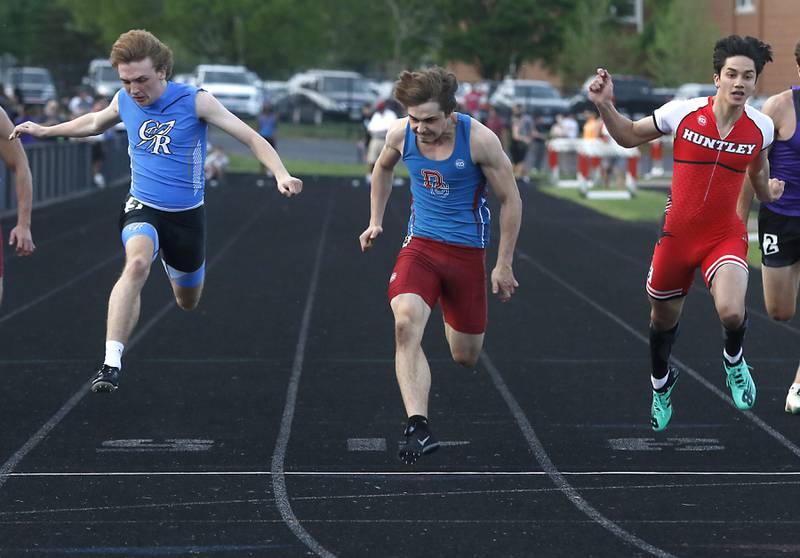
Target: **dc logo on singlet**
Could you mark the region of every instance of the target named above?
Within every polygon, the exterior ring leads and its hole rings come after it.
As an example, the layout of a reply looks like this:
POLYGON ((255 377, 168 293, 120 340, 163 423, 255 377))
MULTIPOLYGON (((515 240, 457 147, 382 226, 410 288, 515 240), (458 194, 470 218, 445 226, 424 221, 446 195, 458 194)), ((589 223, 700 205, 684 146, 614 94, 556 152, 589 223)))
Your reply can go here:
POLYGON ((422 169, 421 172, 424 182, 424 187, 430 190, 431 195, 443 198, 449 196, 449 185, 444 180, 440 172, 437 170, 422 169))
POLYGON ((177 121, 173 120, 163 123, 151 119, 143 122, 139 129, 138 133, 141 141, 136 145, 136 149, 145 144, 145 150, 157 155, 162 153, 169 155, 171 154, 169 147, 171 140, 169 134, 177 121))
POLYGON ((763 255, 769 255, 774 254, 779 252, 778 238, 777 235, 771 234, 764 234, 763 239, 762 245, 763 255))

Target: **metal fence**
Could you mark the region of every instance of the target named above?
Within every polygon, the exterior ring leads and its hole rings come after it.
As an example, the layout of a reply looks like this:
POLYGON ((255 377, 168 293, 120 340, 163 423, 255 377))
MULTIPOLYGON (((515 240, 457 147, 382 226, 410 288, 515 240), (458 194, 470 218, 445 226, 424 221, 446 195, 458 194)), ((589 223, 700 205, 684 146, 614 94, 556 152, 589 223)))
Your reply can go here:
MULTIPOLYGON (((92 158, 92 142, 72 141, 45 141, 30 144, 25 147, 33 179, 33 207, 88 193, 98 188, 93 179, 92 158)), ((130 163, 127 151, 127 139, 125 133, 117 133, 101 142, 104 156, 101 171, 107 185, 111 186, 130 181, 130 163)), ((12 213, 16 208, 16 189, 14 176, 0 158, 0 216, 12 213)))

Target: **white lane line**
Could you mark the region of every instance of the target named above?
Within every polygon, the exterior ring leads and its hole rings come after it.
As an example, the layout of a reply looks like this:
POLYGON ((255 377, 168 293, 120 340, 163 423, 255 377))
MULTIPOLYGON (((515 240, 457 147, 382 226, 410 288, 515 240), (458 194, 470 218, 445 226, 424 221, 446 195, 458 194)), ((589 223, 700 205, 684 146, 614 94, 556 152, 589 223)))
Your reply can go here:
MULTIPOLYGON (((585 240, 622 259, 635 264, 642 269, 642 276, 644 279, 647 268, 647 265, 642 265, 642 260, 620 251, 614 247, 606 244, 589 235, 571 228, 567 231, 585 240)), ((749 315, 757 316, 773 325, 794 333, 800 334, 800 329, 789 322, 772 320, 769 316, 758 309, 751 306, 747 306, 747 311, 749 315)), ((711 297, 710 291, 703 286, 693 283, 691 288, 692 292, 700 292, 709 297, 711 297)), ((796 357, 793 361, 797 361, 796 357)))
MULTIPOLYGON (((310 477, 390 477, 394 476, 411 477, 462 476, 485 477, 544 477, 550 474, 545 471, 435 471, 425 472, 403 471, 285 471, 280 474, 285 476, 310 477)), ((88 471, 64 471, 58 472, 24 471, 5 473, 3 477, 107 477, 210 476, 270 476, 276 474, 271 471, 253 470, 249 471, 108 471, 104 472, 88 471)), ((800 471, 673 471, 621 470, 607 471, 597 470, 595 471, 560 471, 560 475, 577 477, 610 476, 690 477, 694 476, 707 477, 719 476, 726 477, 800 477, 800 471)))
POLYGON ((308 533, 300 523, 293 511, 288 496, 285 479, 285 459, 295 410, 300 378, 302 371, 312 312, 318 284, 325 242, 333 211, 333 190, 331 190, 324 222, 319 233, 319 240, 313 269, 307 295, 290 378, 287 389, 286 401, 281 421, 280 429, 273 454, 271 470, 273 491, 276 505, 285 523, 298 539, 317 555, 327 558, 335 558, 335 555, 326 549, 308 533))
MULTIPOLYGON (((645 344, 649 346, 649 338, 618 316, 569 283, 523 252, 519 252, 519 257, 533 266, 545 275, 613 321, 645 344)), ((752 411, 742 411, 736 410, 756 425, 797 457, 800 457, 800 448, 790 440, 759 417, 752 411)), ((706 379, 699 373, 680 360, 673 357, 673 362, 680 368, 714 394, 726 404, 736 409, 731 397, 706 379)))
MULTIPOLYGON (((0 489, 5 484, 14 468, 44 439, 83 398, 89 391, 88 382, 84 382, 80 387, 55 414, 16 451, 0 468, 0 489)), ((234 244, 244 232, 258 220, 267 207, 266 204, 258 211, 236 231, 206 267, 210 270, 234 244)), ((138 328, 138 332, 130 340, 127 346, 128 351, 137 344, 140 339, 171 309, 175 307, 174 299, 165 304, 148 322, 138 328)))
POLYGON ((523 410, 511 392, 498 370, 492 362, 488 354, 484 351, 481 355, 481 361, 488 372, 493 383, 509 408, 537 461, 551 481, 556 485, 572 504, 593 521, 623 541, 636 548, 649 554, 663 558, 673 557, 673 555, 649 543, 624 529, 608 518, 586 501, 557 468, 550 458, 523 410))
MULTIPOLYGON (((8 511, 0 511, 0 517, 42 515, 51 514, 154 509, 213 506, 258 505, 275 503, 273 498, 231 499, 178 501, 169 501, 158 503, 35 509, 24 509, 8 511)), ((330 495, 294 496, 293 500, 326 502, 340 500, 361 500, 428 497, 490 495, 508 494, 512 495, 547 494, 561 494, 559 487, 537 488, 523 488, 501 489, 495 487, 490 489, 474 490, 448 490, 415 492, 411 491, 330 495)), ((778 487, 795 486, 800 484, 800 480, 744 482, 737 480, 732 482, 694 483, 660 483, 628 485, 582 486, 581 491, 604 492, 634 490, 695 489, 699 488, 760 487, 773 486, 778 487)))

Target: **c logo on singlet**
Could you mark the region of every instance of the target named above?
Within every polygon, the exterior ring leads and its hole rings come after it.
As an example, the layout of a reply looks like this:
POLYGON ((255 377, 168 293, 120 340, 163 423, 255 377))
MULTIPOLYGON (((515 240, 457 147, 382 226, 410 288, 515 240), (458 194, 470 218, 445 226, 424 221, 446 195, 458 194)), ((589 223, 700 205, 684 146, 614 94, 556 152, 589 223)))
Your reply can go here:
POLYGON ((139 129, 138 133, 141 140, 135 147, 138 148, 147 143, 145 149, 156 155, 163 153, 168 155, 172 153, 168 147, 171 141, 169 134, 177 121, 172 120, 165 123, 161 123, 155 120, 150 119, 143 122, 139 129))
POLYGON ((449 185, 444 180, 440 172, 437 170, 422 169, 421 172, 424 182, 423 184, 425 188, 429 189, 432 195, 438 197, 447 197, 449 194, 449 185))
POLYGON ((143 204, 138 200, 136 198, 130 197, 126 202, 124 209, 124 213, 127 213, 131 211, 138 210, 143 208, 143 204))

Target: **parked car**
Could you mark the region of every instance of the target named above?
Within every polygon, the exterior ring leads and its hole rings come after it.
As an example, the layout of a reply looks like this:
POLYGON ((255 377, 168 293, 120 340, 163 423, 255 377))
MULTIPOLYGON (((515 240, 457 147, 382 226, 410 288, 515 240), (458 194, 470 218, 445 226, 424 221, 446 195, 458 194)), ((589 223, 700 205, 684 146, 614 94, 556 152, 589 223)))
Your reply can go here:
MULTIPOLYGON (((643 77, 626 75, 612 75, 614 89, 615 105, 619 111, 635 121, 653 113, 653 111, 671 99, 671 95, 655 92, 649 80, 643 77)), ((594 104, 588 98, 588 86, 596 76, 592 75, 585 81, 579 93, 570 100, 570 113, 579 114, 586 110, 595 110, 594 104)))
POLYGON ((264 103, 268 103, 273 106, 277 104, 288 95, 288 85, 286 81, 266 80, 262 82, 262 94, 264 103))
POLYGON ((541 116, 544 123, 552 123, 555 119, 555 115, 566 113, 569 108, 569 103, 560 94, 558 90, 547 81, 512 79, 508 78, 502 81, 488 101, 502 114, 507 115, 515 105, 521 105, 524 111, 535 116, 541 116))
POLYGON ((195 84, 212 94, 230 111, 243 116, 253 117, 259 114, 263 102, 261 90, 253 78, 253 74, 243 66, 202 64, 196 67, 194 79, 195 84))
POLYGON ((193 74, 179 73, 181 74, 174 74, 171 79, 173 82, 182 84, 195 85, 195 75, 193 74))
POLYGON ((102 97, 111 98, 121 87, 121 83, 118 72, 112 65, 108 59, 95 59, 90 62, 87 74, 82 80, 84 84, 92 89, 94 94, 102 97))
POLYGON ((377 99, 376 95, 368 86, 368 81, 358 72, 330 70, 310 70, 295 75, 288 82, 288 94, 280 106, 280 111, 286 114, 294 123, 305 122, 318 124, 327 119, 359 121, 362 117, 361 107, 366 103, 374 104, 377 99))
POLYGON ((674 96, 674 99, 678 100, 712 96, 716 95, 717 89, 714 84, 692 83, 685 83, 678 87, 674 96))
POLYGON ((44 104, 50 100, 56 99, 56 92, 50 72, 46 68, 36 67, 17 67, 9 69, 4 77, 5 91, 6 95, 12 95, 16 90, 20 91, 22 95, 22 101, 26 104, 44 104))

